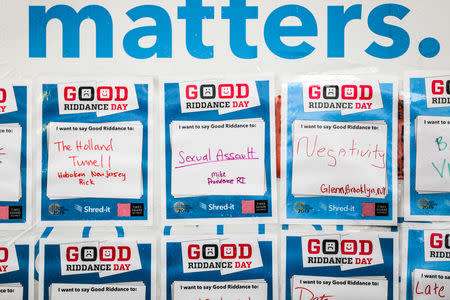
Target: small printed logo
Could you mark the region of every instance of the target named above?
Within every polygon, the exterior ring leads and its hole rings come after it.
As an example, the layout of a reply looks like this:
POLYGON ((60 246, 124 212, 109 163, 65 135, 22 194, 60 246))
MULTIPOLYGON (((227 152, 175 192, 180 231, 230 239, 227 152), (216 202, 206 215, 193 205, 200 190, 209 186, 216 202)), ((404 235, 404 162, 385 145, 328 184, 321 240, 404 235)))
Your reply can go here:
POLYGON ((429 200, 426 198, 420 198, 418 201, 418 206, 422 209, 428 209, 430 204, 429 200))
POLYGON ((50 214, 55 215, 59 215, 61 212, 61 208, 58 204, 54 203, 49 206, 49 210, 50 214))
POLYGON ((299 201, 294 204, 294 210, 298 213, 302 213, 307 212, 307 205, 306 207, 305 203, 299 201))
POLYGON ((199 205, 201 209, 206 210, 207 210, 207 205, 205 203, 201 202, 200 203, 199 205))
POLYGON ((174 204, 174 208, 175 212, 180 213, 186 212, 185 211, 185 204, 182 202, 177 202, 174 204))
POLYGON ((424 210, 434 209, 436 205, 436 203, 432 201, 430 201, 426 198, 420 198, 418 201, 418 207, 424 210))
POLYGON ((81 213, 82 213, 83 209, 82 206, 77 204, 77 205, 74 206, 75 210, 76 210, 81 213))

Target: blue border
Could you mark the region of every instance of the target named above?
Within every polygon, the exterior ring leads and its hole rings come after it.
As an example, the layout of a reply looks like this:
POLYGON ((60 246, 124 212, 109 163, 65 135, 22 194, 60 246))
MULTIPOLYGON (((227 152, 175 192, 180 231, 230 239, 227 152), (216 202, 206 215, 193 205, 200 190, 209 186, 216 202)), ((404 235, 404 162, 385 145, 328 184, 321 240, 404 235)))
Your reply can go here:
POLYGON ((187 113, 182 114, 178 83, 164 83, 165 99, 164 113, 165 117, 165 157, 166 179, 166 218, 169 220, 192 219, 227 218, 241 218, 272 217, 272 202, 271 161, 272 154, 270 144, 270 123, 271 119, 270 112, 270 95, 270 82, 268 81, 256 81, 257 89, 261 105, 256 107, 235 112, 219 115, 217 111, 211 111, 187 113), (215 121, 239 119, 247 119, 250 118, 262 118, 265 122, 265 159, 267 192, 262 196, 213 196, 174 198, 171 193, 171 185, 172 155, 170 139, 170 122, 175 121, 215 121), (242 212, 241 200, 268 200, 268 213, 244 214, 242 212), (205 210, 201 208, 200 203, 205 204, 208 208, 209 204, 222 205, 234 205, 235 209, 226 211, 216 210, 205 210), (184 202, 186 209, 181 213, 175 212, 174 205, 178 202, 184 202))
POLYGON ((380 83, 380 87, 382 98, 384 108, 375 110, 342 116, 340 111, 316 112, 304 112, 303 103, 303 88, 301 82, 293 82, 288 84, 287 95, 287 143, 286 204, 286 213, 287 219, 307 219, 328 220, 345 221, 350 220, 393 221, 393 176, 397 176, 397 174, 392 174, 393 154, 392 142, 393 110, 393 103, 394 99, 392 83, 380 83), (361 197, 294 197, 292 193, 292 124, 294 120, 313 120, 336 121, 350 121, 380 120, 385 121, 388 126, 387 133, 387 160, 388 194, 385 199, 381 199, 361 197), (388 203, 389 207, 389 216, 362 216, 362 202, 383 203, 388 203), (354 212, 332 211, 327 210, 330 204, 337 205, 344 207, 347 205, 355 207, 354 212), (299 213, 294 209, 296 202, 303 202, 307 209, 303 212, 299 213))
POLYGON ((148 209, 150 204, 148 198, 151 192, 148 191, 148 170, 149 166, 148 131, 148 114, 150 98, 148 84, 134 84, 136 91, 139 106, 139 110, 134 110, 117 114, 101 117, 97 117, 95 112, 75 114, 59 115, 57 84, 43 84, 42 88, 43 100, 42 119, 42 171, 41 194, 41 221, 76 221, 99 220, 124 221, 133 220, 148 220, 148 209), (48 159, 47 136, 47 127, 49 122, 69 122, 92 123, 115 122, 123 122, 125 121, 140 121, 143 125, 142 171, 143 173, 143 194, 140 199, 87 198, 55 200, 50 200, 47 196, 47 167, 48 159), (144 203, 144 216, 118 217, 117 208, 118 203, 144 203), (110 213, 83 213, 75 209, 75 205, 97 207, 110 206, 110 213), (60 205, 62 213, 54 215, 50 214, 49 207, 52 204, 60 205))

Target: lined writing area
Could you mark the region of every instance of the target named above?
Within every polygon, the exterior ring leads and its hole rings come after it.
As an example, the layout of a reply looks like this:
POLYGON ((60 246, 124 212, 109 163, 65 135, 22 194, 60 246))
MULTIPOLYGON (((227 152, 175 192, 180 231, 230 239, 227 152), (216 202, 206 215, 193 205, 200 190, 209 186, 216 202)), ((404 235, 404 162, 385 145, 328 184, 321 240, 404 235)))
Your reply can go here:
POLYGON ((265 122, 260 119, 247 119, 245 120, 211 121, 175 121, 170 124, 170 136, 172 156, 171 180, 172 178, 171 192, 174 197, 182 197, 216 195, 264 195, 267 189, 265 171, 265 122))
POLYGON ((292 125, 292 154, 293 158, 292 169, 292 194, 297 197, 314 196, 341 196, 352 197, 385 198, 387 194, 387 159, 386 155, 387 145, 387 124, 379 121, 367 122, 340 122, 295 120, 292 125))

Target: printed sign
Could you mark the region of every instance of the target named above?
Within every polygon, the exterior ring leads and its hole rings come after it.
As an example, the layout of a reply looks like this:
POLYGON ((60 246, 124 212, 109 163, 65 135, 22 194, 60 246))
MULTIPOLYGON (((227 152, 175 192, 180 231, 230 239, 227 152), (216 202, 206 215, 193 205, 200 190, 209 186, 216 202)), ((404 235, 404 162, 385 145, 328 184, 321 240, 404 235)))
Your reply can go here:
POLYGON ((450 86, 448 72, 415 72, 407 75, 405 82, 408 98, 405 102, 404 150, 405 159, 404 190, 404 216, 407 221, 450 221, 450 174, 449 137, 448 131, 450 124, 450 107, 448 94, 450 86))
POLYGON ((363 81, 356 79, 346 82, 342 80, 326 81, 316 81, 304 82, 303 97, 304 112, 335 111, 340 111, 342 115, 346 115, 361 112, 379 109, 383 109, 383 102, 381 98, 381 93, 378 81, 372 80, 363 81))
POLYGON ((388 282, 386 278, 374 277, 350 277, 346 278, 318 276, 300 276, 294 275, 291 280, 292 292, 292 299, 304 300, 317 299, 329 300, 334 299, 359 300, 363 297, 369 300, 388 300, 388 282))
POLYGON ((306 227, 301 231, 287 231, 282 234, 282 252, 283 300, 341 300, 346 299, 397 300, 399 252, 398 233, 356 230, 352 231, 322 231, 310 230, 306 227))
POLYGON ((162 242, 162 250, 161 299, 166 300, 183 299, 196 300, 200 299, 231 300, 245 299, 250 300, 275 299, 278 290, 277 285, 277 263, 276 246, 273 238, 263 235, 212 235, 214 236, 176 237, 166 237, 162 242))
POLYGON ((273 221, 276 206, 273 202, 276 197, 275 135, 274 108, 271 78, 266 76, 248 76, 244 78, 171 81, 167 79, 162 83, 164 99, 162 124, 164 143, 163 147, 164 159, 161 175, 164 180, 163 189, 165 195, 164 220, 167 224, 187 223, 207 223, 212 221, 229 222, 240 222, 250 218, 258 218, 273 221))
POLYGON ((78 82, 62 83, 58 85, 58 92, 59 112, 61 115, 68 114, 74 114, 90 112, 96 112, 98 118, 99 117, 140 109, 134 87, 132 81, 76 81, 78 82))
POLYGON ((330 235, 319 235, 311 237, 305 236, 302 239, 303 268, 313 267, 339 266, 342 271, 366 267, 383 264, 383 257, 378 235, 369 233, 356 233, 343 235, 338 234, 330 235))
POLYGON ((219 240, 207 240, 182 242, 183 268, 184 273, 211 271, 219 270, 222 275, 263 267, 258 241, 254 240, 249 241, 230 239, 221 239, 219 240))
POLYGON ((200 299, 219 300, 234 300, 243 299, 250 300, 267 299, 267 283, 263 280, 255 280, 247 281, 239 280, 241 281, 217 282, 189 282, 177 281, 172 284, 172 299, 177 300, 196 300, 200 299))
POLYGON ((238 81, 228 80, 211 80, 207 81, 198 81, 180 82, 180 96, 182 113, 209 111, 217 111, 220 115, 259 106, 260 102, 255 82, 247 80, 238 81))
POLYGON ((328 76, 304 76, 287 81, 284 85, 282 99, 287 102, 282 106, 281 117, 281 153, 280 158, 281 198, 284 202, 282 218, 285 223, 302 223, 391 225, 397 223, 397 105, 397 82, 392 78, 375 78, 364 76, 326 75, 328 76))
POLYGON ((120 238, 110 238, 102 240, 87 238, 75 240, 62 240, 55 237, 40 240, 39 269, 39 295, 42 300, 67 299, 97 299, 101 298, 147 300, 155 299, 155 256, 154 241, 142 239, 138 241, 126 237, 120 238))
POLYGON ((130 222, 134 221, 147 222, 151 219, 152 196, 151 179, 153 164, 151 157, 153 139, 151 113, 153 104, 151 78, 122 78, 114 79, 104 78, 58 79, 44 78, 40 80, 43 98, 39 122, 42 129, 41 137, 38 141, 38 146, 41 150, 37 156, 38 164, 41 164, 40 181, 37 193, 40 200, 38 205, 39 221, 51 225, 55 222, 73 224, 73 222, 130 222))
POLYGON ((92 242, 68 244, 61 244, 60 248, 61 266, 61 275, 70 275, 96 273, 101 277, 109 276, 142 269, 140 257, 136 243, 117 243, 92 241, 92 242))
POLYGON ((402 266, 401 289, 402 294, 400 299, 411 300, 429 300, 446 299, 450 297, 450 229, 447 224, 443 223, 439 224, 429 224, 404 222, 400 228, 400 233, 403 253, 401 255, 404 260, 401 265, 402 266))

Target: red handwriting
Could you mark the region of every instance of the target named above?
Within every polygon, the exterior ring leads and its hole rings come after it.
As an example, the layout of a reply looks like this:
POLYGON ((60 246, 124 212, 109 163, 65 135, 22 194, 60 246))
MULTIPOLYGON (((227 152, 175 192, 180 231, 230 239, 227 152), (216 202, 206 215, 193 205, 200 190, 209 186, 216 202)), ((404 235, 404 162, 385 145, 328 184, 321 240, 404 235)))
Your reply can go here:
POLYGON ((80 140, 76 140, 75 142, 75 146, 74 148, 71 144, 67 144, 63 141, 58 141, 53 143, 57 146, 57 151, 60 152, 77 150, 75 151, 103 151, 110 152, 114 151, 113 143, 113 139, 111 138, 107 144, 95 144, 93 138, 89 138, 86 143, 84 143, 80 140))
POLYGON ((337 146, 334 148, 330 148, 323 146, 318 146, 318 141, 319 137, 315 134, 314 139, 314 144, 310 146, 310 137, 306 136, 303 136, 298 139, 297 144, 296 154, 303 153, 308 157, 326 158, 329 160, 328 165, 330 167, 336 167, 338 163, 338 159, 341 157, 345 158, 346 157, 376 161, 380 161, 377 163, 373 162, 369 162, 369 164, 376 168, 385 169, 386 167, 386 156, 385 152, 381 150, 378 144, 371 148, 363 149, 359 148, 356 141, 352 139, 352 145, 348 147, 342 146, 337 146), (304 145, 304 150, 300 148, 304 145), (303 140, 306 143, 302 143, 303 140))
POLYGON ((329 295, 323 294, 322 296, 318 296, 316 297, 313 292, 306 288, 302 287, 298 287, 294 289, 296 290, 300 290, 300 296, 298 300, 328 300, 334 297, 333 295, 329 295))
POLYGON ((373 197, 371 196, 376 195, 386 195, 386 187, 372 187, 365 185, 367 184, 363 184, 356 186, 351 186, 348 184, 344 186, 334 186, 323 184, 320 187, 320 192, 324 194, 337 194, 344 195, 355 194, 368 197, 367 198, 373 197))
POLYGON ((445 286, 440 286, 436 283, 434 283, 434 286, 429 285, 425 285, 425 288, 421 289, 419 287, 420 281, 418 281, 415 288, 415 294, 420 295, 424 294, 425 295, 435 295, 440 297, 441 298, 446 298, 445 290, 445 286))

